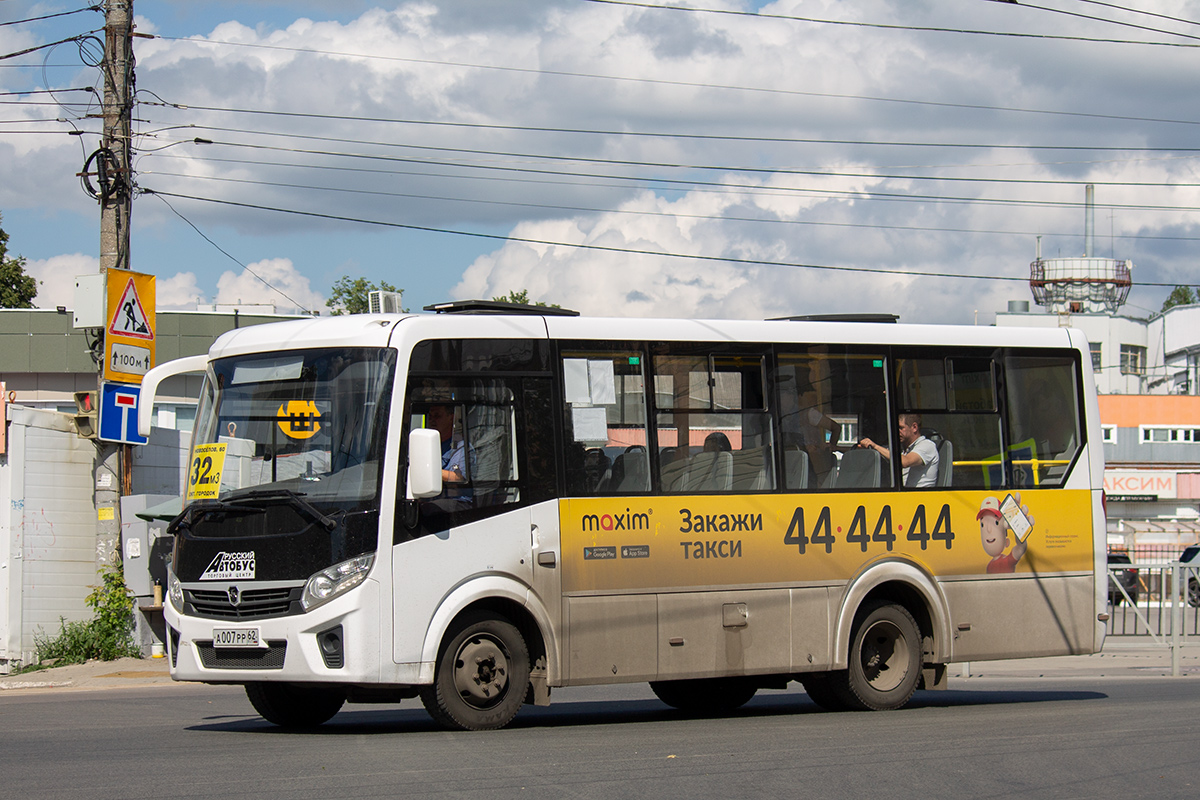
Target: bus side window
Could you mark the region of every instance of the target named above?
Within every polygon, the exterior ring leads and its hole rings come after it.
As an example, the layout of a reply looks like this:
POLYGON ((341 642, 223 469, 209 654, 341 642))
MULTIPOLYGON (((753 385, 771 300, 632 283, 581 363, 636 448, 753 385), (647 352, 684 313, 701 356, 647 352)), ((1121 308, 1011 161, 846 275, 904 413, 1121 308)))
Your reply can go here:
POLYGON ((893 426, 886 418, 886 377, 883 354, 835 353, 824 347, 815 346, 798 353, 780 353, 773 377, 775 404, 782 440, 784 487, 789 491, 819 491, 825 489, 890 488, 893 474, 886 464, 862 463, 870 461, 869 451, 857 450, 857 444, 864 436, 883 445, 894 440, 893 426))
POLYGON ((561 353, 566 441, 565 468, 568 494, 573 496, 642 493, 650 490, 650 470, 646 421, 645 390, 642 353, 635 351, 587 351, 565 347, 561 353))
POLYGON ((766 409, 764 357, 760 352, 740 353, 706 352, 706 347, 700 346, 654 355, 655 402, 660 483, 663 492, 704 494, 745 493, 770 490, 776 486, 774 428, 766 409))
POLYGON ((1013 476, 1013 485, 1019 487, 1054 486, 1062 484, 1082 443, 1077 400, 1078 393, 1076 364, 1067 357, 1008 357, 1004 361, 1006 382, 1009 440, 1006 460, 1013 476))

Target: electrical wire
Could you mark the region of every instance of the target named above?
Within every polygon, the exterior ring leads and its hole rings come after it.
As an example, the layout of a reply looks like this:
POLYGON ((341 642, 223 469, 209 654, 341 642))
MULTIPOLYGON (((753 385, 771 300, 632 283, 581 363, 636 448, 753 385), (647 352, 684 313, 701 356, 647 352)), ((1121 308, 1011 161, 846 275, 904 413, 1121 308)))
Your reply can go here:
POLYGON ((311 316, 315 316, 314 310, 295 300, 281 289, 275 286, 220 246, 166 200, 163 194, 149 190, 142 190, 142 193, 157 197, 177 216, 193 229, 200 236, 217 250, 273 291, 288 300, 295 308, 302 309, 311 316))
MULTIPOLYGON (((728 256, 712 256, 548 240, 488 233, 365 219, 325 213, 282 208, 235 201, 187 195, 144 188, 143 192, 240 208, 266 211, 329 220, 424 232, 484 239, 488 240, 630 255, 641 255, 673 259, 755 266, 784 267, 822 271, 971 280, 988 280, 1028 282, 1028 276, 983 275, 921 270, 905 270, 877 267, 858 267, 744 258, 728 256)), ((1174 287, 1174 283, 1138 282, 1140 287, 1174 287)))
POLYGON ((1077 2, 1105 7, 1133 14, 1143 15, 1156 18, 1193 25, 1200 25, 1200 22, 1144 10, 1136 9, 1102 1, 1103 0, 1077 0, 1077 2))
MULTIPOLYGON (((576 187, 613 189, 626 192, 630 187, 629 181, 638 181, 671 189, 686 188, 688 192, 728 195, 742 195, 754 197, 793 197, 797 195, 820 198, 946 204, 965 204, 981 206, 1081 209, 1086 205, 1080 201, 1032 200, 886 192, 866 189, 846 190, 767 186, 762 185, 674 179, 632 178, 599 175, 588 181, 517 177, 510 175, 461 175, 452 173, 355 167, 339 165, 295 164, 247 159, 225 159, 214 157, 182 156, 176 153, 163 157, 222 163, 275 166, 427 178, 576 187), (624 179, 619 183, 605 183, 603 178, 624 179)), ((1115 210, 1144 211, 1200 211, 1200 207, 1132 204, 1096 203, 1095 208, 1115 210)), ((550 172, 550 176, 566 177, 588 175, 583 173, 550 172)))
MULTIPOLYGON (((730 9, 720 9, 656 4, 631 0, 580 0, 597 4, 659 10, 784 20, 829 25, 876 29, 1006 37, 1026 39, 1071 41, 1076 42, 1193 48, 1200 47, 1200 44, 1116 39, 1047 34, 995 31, 973 29, 876 23, 847 20, 840 20, 730 9)), ((1192 39, 1200 39, 1200 37, 1110 20, 1100 20, 1108 23, 1192 39)), ((1025 6, 1023 1, 1012 5, 1025 6)))
POLYGON ((71 11, 55 13, 19 20, 0 22, 1 27, 39 21, 68 16, 86 11, 103 11, 102 5, 93 5, 87 7, 71 11))
MULTIPOLYGON (((564 162, 593 165, 752 174, 750 175, 855 178, 886 180, 979 183, 1022 185, 1080 186, 1085 185, 1154 188, 1200 188, 1200 183, 1116 181, 950 176, 937 176, 827 170, 806 170, 782 167, 761 167, 694 163, 658 162, 506 151, 383 142, 295 133, 273 132, 200 125, 188 126, 194 130, 244 134, 316 141, 478 156, 487 156, 538 162, 560 163, 564 162)), ((297 148, 293 152, 331 156, 335 151, 320 151, 297 148)), ((260 145, 209 140, 214 144, 255 147, 260 145)), ((431 162, 420 158, 421 163, 437 163, 464 167, 473 166, 459 162, 431 162)), ((355 157, 374 157, 366 154, 337 154, 355 157)))
MULTIPOLYGON (((466 204, 527 208, 543 210, 662 218, 757 223, 772 225, 803 226, 944 233, 987 234, 1010 236, 1037 236, 1074 237, 1083 235, 1078 233, 1057 233, 1050 231, 993 230, 989 229, 837 222, 714 214, 696 214, 680 212, 671 212, 524 202, 508 200, 488 200, 475 197, 461 197, 277 182, 271 181, 159 171, 142 171, 142 175, 302 190, 466 204)), ((1164 236, 1137 234, 1119 234, 1113 238, 1138 240, 1200 241, 1200 236, 1164 236)))
MULTIPOLYGON (((1004 143, 923 142, 761 136, 634 130, 596 129, 409 119, 256 109, 248 109, 169 103, 160 99, 159 104, 139 100, 138 105, 226 113, 351 122, 367 122, 474 130, 596 135, 606 137, 655 138, 690 140, 779 144, 818 144, 915 148, 933 147, 944 148, 1032 150, 1038 151, 1115 150, 1139 152, 1200 152, 1200 148, 1050 145, 1031 145, 1004 143)), ((1147 120, 1139 118, 1104 116, 1105 119, 1121 119, 1129 121, 1168 121, 1183 124, 1200 124, 1200 121, 1164 120, 1147 120)), ((1062 113, 1030 110, 993 108, 997 110, 1021 111, 1025 113, 1062 113)), ((974 105, 970 108, 988 108, 974 105)))
POLYGON ((100 32, 102 29, 90 31, 85 34, 81 34, 70 37, 54 42, 34 46, 26 49, 5 54, 0 54, 0 60, 6 60, 35 52, 70 42, 78 42, 90 35, 100 32))

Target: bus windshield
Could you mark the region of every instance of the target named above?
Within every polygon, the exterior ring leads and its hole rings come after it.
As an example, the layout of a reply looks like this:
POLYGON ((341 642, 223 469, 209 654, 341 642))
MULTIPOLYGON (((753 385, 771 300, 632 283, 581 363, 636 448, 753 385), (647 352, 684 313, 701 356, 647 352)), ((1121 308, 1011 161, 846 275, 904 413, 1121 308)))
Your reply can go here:
POLYGON ((223 358, 212 362, 201 393, 193 439, 188 500, 233 500, 245 496, 302 495, 308 503, 354 511, 373 505, 378 491, 380 465, 395 365, 395 351, 364 348, 327 348, 223 358), (204 469, 212 469, 206 484, 204 469))

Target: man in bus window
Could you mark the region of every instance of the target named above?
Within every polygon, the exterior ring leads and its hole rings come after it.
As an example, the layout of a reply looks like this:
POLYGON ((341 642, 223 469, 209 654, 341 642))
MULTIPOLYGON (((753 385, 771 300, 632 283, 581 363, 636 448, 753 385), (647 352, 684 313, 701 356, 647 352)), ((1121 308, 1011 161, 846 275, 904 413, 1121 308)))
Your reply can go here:
POLYGON ((475 465, 475 456, 473 448, 468 448, 462 435, 455 436, 455 416, 453 407, 444 405, 433 405, 427 413, 428 424, 439 432, 442 445, 442 478, 445 485, 444 496, 464 501, 472 500, 472 493, 468 489, 454 488, 449 485, 467 483, 475 465))
MULTIPOLYGON (((919 488, 936 486, 939 467, 939 454, 935 444, 920 433, 921 415, 912 413, 903 413, 898 416, 899 441, 902 448, 900 461, 904 486, 919 488)), ((874 449, 885 459, 890 460, 890 452, 887 447, 878 444, 866 437, 859 441, 858 447, 874 449)))

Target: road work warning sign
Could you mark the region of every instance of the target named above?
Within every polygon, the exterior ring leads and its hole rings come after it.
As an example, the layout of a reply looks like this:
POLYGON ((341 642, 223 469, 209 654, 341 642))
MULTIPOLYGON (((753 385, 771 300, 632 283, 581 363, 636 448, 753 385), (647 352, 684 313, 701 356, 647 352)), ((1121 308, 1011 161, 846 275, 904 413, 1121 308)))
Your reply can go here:
POLYGON ((139 384, 142 378, 155 364, 155 341, 156 309, 155 276, 123 270, 114 269, 107 271, 107 313, 106 318, 104 380, 139 384))

